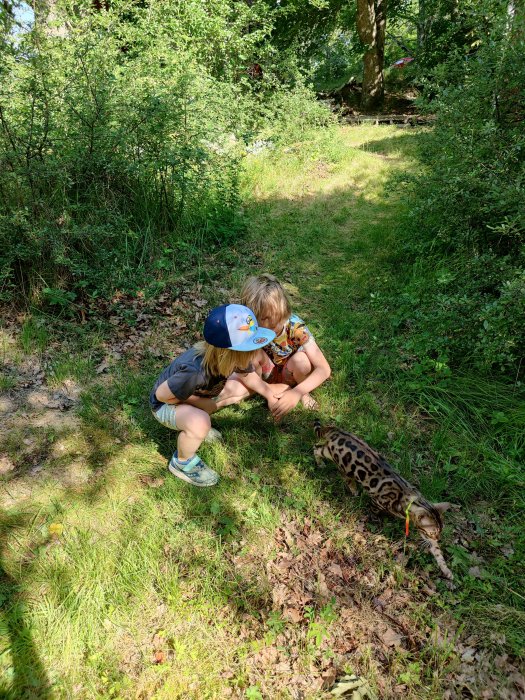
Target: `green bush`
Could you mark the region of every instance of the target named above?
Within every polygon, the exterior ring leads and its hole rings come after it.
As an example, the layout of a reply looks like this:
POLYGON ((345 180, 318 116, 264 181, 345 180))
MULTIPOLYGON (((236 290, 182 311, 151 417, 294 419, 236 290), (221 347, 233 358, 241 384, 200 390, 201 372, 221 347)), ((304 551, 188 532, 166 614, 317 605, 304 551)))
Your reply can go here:
POLYGON ((164 275, 166 268, 180 268, 211 245, 221 245, 240 233, 238 176, 244 143, 275 115, 277 123, 296 129, 303 110, 305 123, 321 112, 311 93, 295 85, 300 76, 289 57, 279 56, 263 41, 270 31, 270 14, 265 4, 250 6, 230 0, 218 0, 209 7, 196 0, 155 1, 142 5, 129 0, 117 0, 100 12, 87 0, 73 5, 66 1, 54 4, 55 21, 47 24, 43 14, 30 31, 5 36, 0 48, 0 299, 29 298, 51 303, 44 289, 70 291, 77 300, 86 294, 102 294, 119 287, 135 287, 152 275, 164 275), (255 79, 248 70, 257 60, 265 63, 262 79, 255 79))
POLYGON ((525 340, 523 317, 524 306, 525 202, 525 84, 524 17, 518 12, 510 23, 506 3, 492 3, 491 25, 480 31, 477 51, 467 56, 455 54, 434 72, 433 90, 438 93, 429 106, 437 115, 437 125, 425 135, 421 152, 424 170, 412 180, 413 201, 405 253, 417 265, 407 291, 409 302, 401 300, 400 318, 408 318, 420 357, 444 357, 455 366, 469 364, 485 370, 497 368, 513 377, 525 368, 521 362, 525 340))
POLYGON ((187 46, 175 51, 161 14, 135 15, 134 22, 123 22, 124 3, 111 12, 76 15, 66 37, 55 37, 37 27, 22 37, 7 57, 2 71, 0 149, 0 187, 3 203, 0 219, 0 253, 2 296, 7 299, 21 291, 32 293, 44 287, 65 287, 77 290, 119 284, 167 248, 198 235, 205 242, 222 241, 235 226, 238 153, 224 146, 236 120, 234 87, 206 71, 187 46))
POLYGON ((480 356, 484 358, 488 364, 498 365, 502 367, 518 367, 523 357, 525 344, 525 268, 513 270, 513 277, 503 282, 498 297, 489 301, 483 306, 479 319, 481 325, 476 345, 476 349, 480 356))
POLYGON ((312 93, 310 89, 302 85, 298 85, 292 88, 278 90, 266 98, 262 112, 260 126, 260 134, 262 138, 271 139, 274 144, 286 145, 304 139, 308 132, 328 127, 335 122, 333 114, 326 106, 312 99, 312 93))

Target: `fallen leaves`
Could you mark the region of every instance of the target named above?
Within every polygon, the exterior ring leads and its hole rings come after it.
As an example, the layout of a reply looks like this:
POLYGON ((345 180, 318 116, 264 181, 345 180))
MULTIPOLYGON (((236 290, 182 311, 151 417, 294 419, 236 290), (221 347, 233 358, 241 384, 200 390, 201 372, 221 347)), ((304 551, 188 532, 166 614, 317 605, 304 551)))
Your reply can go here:
POLYGON ((7 474, 15 469, 15 465, 7 454, 0 454, 0 475, 7 474))
POLYGON ((201 297, 201 285, 197 284, 195 289, 166 290, 153 298, 147 298, 142 294, 132 295, 117 292, 111 300, 99 299, 93 301, 89 316, 105 317, 113 329, 104 343, 104 355, 96 368, 96 374, 108 373, 115 363, 123 359, 133 359, 136 364, 148 354, 168 360, 184 351, 189 344, 200 337, 200 325, 205 311, 209 304, 207 300, 201 297), (174 339, 184 336, 184 347, 174 345, 174 339))
POLYGON ((107 360, 103 360, 96 368, 96 374, 100 374, 107 371, 110 367, 110 365, 108 361, 107 360))
POLYGON ((337 698, 346 698, 350 700, 363 700, 366 698, 375 698, 366 680, 362 679, 355 675, 345 675, 339 679, 332 689, 331 691, 331 695, 337 698))
MULTIPOLYGON (((390 577, 382 585, 365 564, 361 551, 364 545, 376 547, 375 540, 361 535, 357 544, 349 538, 349 547, 338 548, 321 526, 307 518, 302 522, 284 520, 274 534, 276 554, 266 565, 272 607, 267 624, 269 629, 276 631, 275 640, 248 658, 249 682, 260 686, 269 697, 278 695, 282 676, 288 676, 287 689, 292 684, 297 698, 332 689, 349 659, 358 666, 362 648, 368 647, 380 670, 388 661, 388 656, 395 654, 397 649, 414 648, 403 631, 404 621, 396 629, 385 622, 384 608, 402 611, 410 601, 408 593, 394 589, 390 577), (304 649, 308 650, 309 666, 305 668, 304 649)), ((352 684, 339 686, 338 697, 364 698, 371 697, 365 680, 354 678, 352 684)), ((378 552, 383 552, 385 545, 384 539, 377 539, 378 552)), ((388 678, 385 670, 384 686, 388 687, 388 678)))
POLYGON ((313 528, 307 519, 301 527, 295 522, 287 523, 276 532, 276 540, 281 549, 274 561, 268 562, 267 569, 269 581, 273 584, 272 597, 275 608, 281 608, 284 617, 294 621, 299 622, 304 613, 305 606, 313 604, 323 606, 335 594, 345 595, 344 583, 352 579, 355 573, 355 560, 336 550, 331 540, 313 528))
POLYGON ((165 655, 163 651, 156 651, 154 654, 154 663, 156 664, 160 664, 164 663, 166 659, 165 655))
POLYGON ((167 662, 167 645, 166 634, 164 630, 159 630, 154 634, 152 639, 153 653, 152 662, 157 665, 167 662))
POLYGON ((461 655, 461 660, 466 663, 473 663, 475 660, 477 649, 472 647, 467 647, 463 652, 461 655))
POLYGON ((255 620, 242 626, 239 636, 245 642, 257 639, 257 650, 247 654, 246 669, 249 684, 260 688, 263 697, 279 697, 286 692, 297 698, 315 697, 327 691, 334 696, 354 700, 374 700, 378 697, 401 697, 412 691, 403 674, 392 674, 392 666, 405 656, 416 666, 423 650, 442 648, 447 661, 436 655, 437 670, 442 676, 443 697, 452 700, 468 697, 519 699, 523 677, 504 653, 497 656, 499 681, 494 675, 494 655, 482 650, 474 637, 459 642, 456 628, 449 629, 450 619, 445 616, 438 620, 436 609, 432 627, 423 621, 420 612, 422 604, 430 611, 435 590, 431 581, 421 582, 421 586, 400 587, 392 574, 379 576, 377 564, 396 545, 381 537, 362 532, 349 531, 345 547, 337 546, 322 526, 307 518, 302 521, 284 519, 274 533, 274 556, 257 560, 256 553, 235 556, 231 560, 237 571, 260 577, 260 569, 265 563, 271 609, 267 613, 264 636, 255 620), (364 676, 373 673, 379 696, 374 693, 364 676), (344 675, 344 669, 350 665, 357 675, 344 675), (501 679, 506 674, 504 691, 501 679))
POLYGON ((208 302, 206 300, 200 299, 194 299, 196 298, 192 299, 192 303, 196 306, 200 308, 201 308, 207 305, 208 302))
POLYGON ((483 579, 486 574, 487 573, 478 566, 473 566, 468 569, 468 575, 472 577, 478 579, 483 579))
POLYGON ((162 477, 156 477, 152 475, 148 474, 139 475, 139 479, 142 484, 151 488, 158 488, 164 485, 165 479, 162 477))
POLYGON ((47 390, 41 390, 39 391, 31 391, 27 396, 27 403, 34 408, 44 407, 50 409, 56 409, 62 411, 69 410, 79 399, 68 396, 65 392, 59 391, 52 392, 47 390))
POLYGON ((403 638, 399 633, 395 632, 392 628, 387 626, 385 630, 379 634, 379 638, 383 644, 387 647, 400 647, 402 642, 403 638))

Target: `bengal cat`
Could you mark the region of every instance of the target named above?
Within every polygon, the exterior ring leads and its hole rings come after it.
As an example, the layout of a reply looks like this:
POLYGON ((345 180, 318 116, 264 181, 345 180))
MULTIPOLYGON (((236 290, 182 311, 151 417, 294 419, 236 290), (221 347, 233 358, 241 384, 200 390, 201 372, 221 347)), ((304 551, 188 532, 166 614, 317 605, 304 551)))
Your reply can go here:
POLYGON ((357 496, 357 484, 361 485, 378 508, 398 518, 407 519, 419 532, 424 542, 429 548, 445 578, 452 582, 454 576, 446 564, 438 544, 443 526, 441 513, 451 507, 458 508, 449 503, 429 503, 418 490, 397 473, 383 457, 365 442, 353 434, 332 426, 322 427, 320 421, 316 420, 314 424, 317 437, 323 440, 314 447, 314 459, 319 466, 324 459, 332 460, 337 466, 351 492, 357 496))

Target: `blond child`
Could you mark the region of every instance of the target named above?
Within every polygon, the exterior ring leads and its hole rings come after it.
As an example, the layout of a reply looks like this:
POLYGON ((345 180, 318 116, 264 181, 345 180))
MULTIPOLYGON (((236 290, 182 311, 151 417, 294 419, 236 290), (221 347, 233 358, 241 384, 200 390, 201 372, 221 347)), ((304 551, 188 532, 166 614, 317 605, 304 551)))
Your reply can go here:
MULTIPOLYGON (((270 395, 259 391, 266 398, 273 416, 278 421, 301 401, 308 409, 315 409, 319 406, 310 393, 330 377, 331 371, 328 363, 303 320, 291 312, 291 305, 287 294, 283 287, 273 275, 262 274, 247 279, 242 290, 241 302, 253 309, 256 316, 265 327, 275 332, 276 337, 268 343, 254 360, 257 370, 269 385, 270 395)), ((250 393, 248 389, 243 389, 244 379, 236 376, 237 384, 228 381, 220 398, 224 405, 240 400, 250 393)))
POLYGON ((218 474, 204 463, 196 453, 204 439, 216 439, 219 435, 211 426, 210 415, 230 401, 221 404, 219 395, 228 377, 233 376, 228 383, 235 388, 242 379, 243 391, 260 393, 268 399, 274 401, 272 394, 259 375, 262 371, 260 363, 261 349, 275 337, 275 333, 269 329, 258 327, 255 314, 247 306, 232 304, 215 307, 206 318, 203 332, 205 341, 197 344, 186 351, 163 370, 155 383, 150 396, 150 405, 156 419, 164 426, 178 431, 177 448, 168 465, 170 472, 179 478, 200 487, 211 486, 218 482, 218 474))

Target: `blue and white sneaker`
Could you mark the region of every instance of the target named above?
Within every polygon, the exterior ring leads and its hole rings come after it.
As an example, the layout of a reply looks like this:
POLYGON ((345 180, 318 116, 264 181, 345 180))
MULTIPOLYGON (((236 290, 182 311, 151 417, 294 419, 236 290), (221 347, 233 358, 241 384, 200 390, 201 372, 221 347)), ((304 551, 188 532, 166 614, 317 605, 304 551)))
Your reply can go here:
POLYGON ((219 480, 219 475, 205 464, 198 455, 186 461, 179 460, 176 450, 169 463, 168 468, 172 474, 181 479, 196 486, 203 487, 214 486, 219 480))

